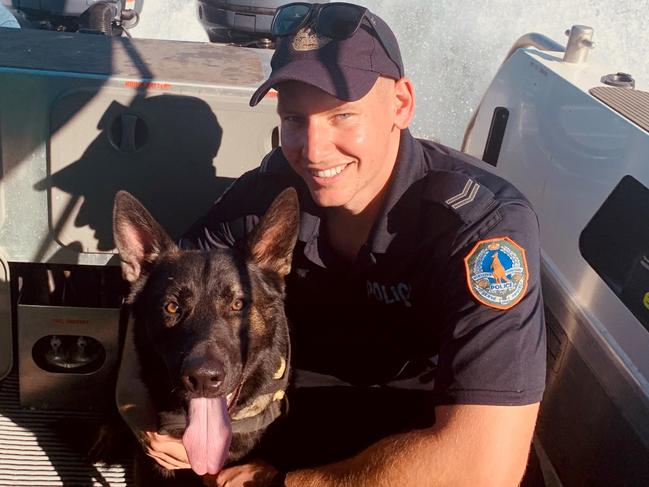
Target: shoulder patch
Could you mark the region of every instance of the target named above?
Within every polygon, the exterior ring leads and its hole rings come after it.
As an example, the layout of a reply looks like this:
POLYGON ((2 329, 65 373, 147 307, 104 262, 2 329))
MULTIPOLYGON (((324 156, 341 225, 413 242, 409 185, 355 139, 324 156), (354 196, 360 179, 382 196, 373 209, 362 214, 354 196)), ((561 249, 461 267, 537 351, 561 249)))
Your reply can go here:
POLYGON ((473 296, 481 303, 493 308, 505 310, 514 306, 522 299, 527 290, 529 273, 524 249, 507 236, 478 241, 464 259, 468 287, 473 296))

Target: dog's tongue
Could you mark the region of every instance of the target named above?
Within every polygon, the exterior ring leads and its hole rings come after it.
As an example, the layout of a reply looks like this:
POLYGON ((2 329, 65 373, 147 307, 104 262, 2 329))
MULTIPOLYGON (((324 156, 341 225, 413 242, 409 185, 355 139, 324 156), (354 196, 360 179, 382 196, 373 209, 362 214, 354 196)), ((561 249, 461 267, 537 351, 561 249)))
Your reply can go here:
POLYGON ((189 406, 188 423, 182 439, 185 448, 193 471, 199 475, 219 473, 227 458, 232 434, 230 419, 228 413, 226 399, 222 398, 199 398, 191 399, 189 406))

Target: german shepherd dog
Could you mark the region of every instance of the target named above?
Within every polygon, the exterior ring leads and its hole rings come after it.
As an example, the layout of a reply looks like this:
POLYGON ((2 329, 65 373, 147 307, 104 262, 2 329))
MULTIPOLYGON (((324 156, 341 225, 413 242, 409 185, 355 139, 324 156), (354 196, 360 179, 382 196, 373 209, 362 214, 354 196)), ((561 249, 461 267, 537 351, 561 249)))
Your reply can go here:
MULTIPOLYGON (((299 213, 296 191, 290 188, 278 195, 246 241, 233 249, 181 250, 141 204, 129 193, 121 191, 116 195, 113 216, 114 239, 120 256, 123 276, 131 285, 127 302, 131 307, 134 343, 141 367, 141 376, 159 413, 160 429, 183 440, 193 471, 200 475, 218 473, 225 464, 240 460, 253 449, 265 429, 279 414, 279 408, 288 380, 289 341, 287 321, 284 310, 284 278, 290 270, 292 253, 297 237, 299 213)), ((163 476, 171 472, 160 467, 163 476)))

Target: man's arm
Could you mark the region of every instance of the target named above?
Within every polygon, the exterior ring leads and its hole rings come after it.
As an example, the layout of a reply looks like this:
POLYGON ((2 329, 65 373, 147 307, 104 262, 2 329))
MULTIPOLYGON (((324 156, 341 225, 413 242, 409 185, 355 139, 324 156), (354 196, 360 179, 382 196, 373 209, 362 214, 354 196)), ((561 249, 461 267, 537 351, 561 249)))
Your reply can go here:
POLYGON ((538 409, 537 403, 525 406, 493 406, 471 405, 440 406, 436 408, 437 421, 434 427, 385 438, 349 460, 309 470, 292 472, 287 475, 286 486, 350 487, 377 486, 472 486, 517 486, 524 473, 538 409))
MULTIPOLYGON (((525 471, 539 404, 520 406, 500 406, 466 405, 438 406, 436 410, 437 421, 434 427, 386 437, 350 459, 337 463, 314 468, 289 472, 283 485, 290 487, 378 487, 386 486, 413 487, 463 486, 472 487, 513 487, 518 486, 525 471)), ((213 481, 217 487, 262 487, 279 484, 268 481, 273 477, 274 469, 266 464, 256 463, 224 469, 213 481)))

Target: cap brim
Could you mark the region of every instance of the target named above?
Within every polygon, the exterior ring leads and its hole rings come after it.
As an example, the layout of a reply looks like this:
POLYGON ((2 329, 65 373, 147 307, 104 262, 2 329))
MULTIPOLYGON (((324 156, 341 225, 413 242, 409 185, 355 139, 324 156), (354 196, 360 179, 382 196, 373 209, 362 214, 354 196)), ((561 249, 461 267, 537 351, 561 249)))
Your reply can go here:
POLYGON ((367 94, 379 77, 379 73, 346 66, 336 66, 336 70, 312 59, 307 60, 294 61, 275 71, 271 75, 255 92, 250 99, 250 106, 256 106, 264 97, 270 89, 283 82, 290 81, 296 81, 305 83, 315 87, 343 101, 355 101, 367 94))

